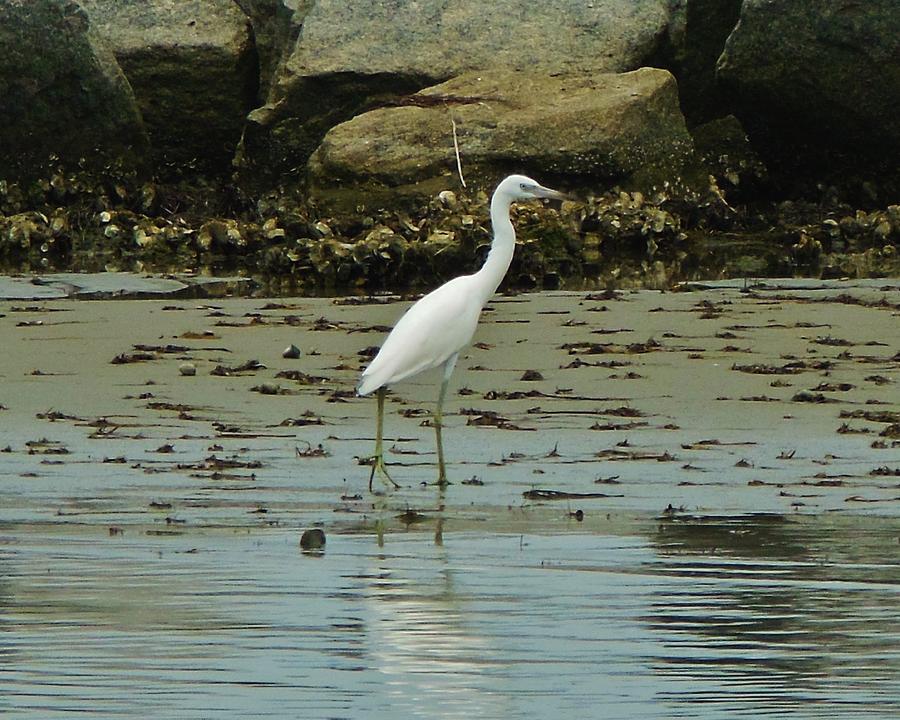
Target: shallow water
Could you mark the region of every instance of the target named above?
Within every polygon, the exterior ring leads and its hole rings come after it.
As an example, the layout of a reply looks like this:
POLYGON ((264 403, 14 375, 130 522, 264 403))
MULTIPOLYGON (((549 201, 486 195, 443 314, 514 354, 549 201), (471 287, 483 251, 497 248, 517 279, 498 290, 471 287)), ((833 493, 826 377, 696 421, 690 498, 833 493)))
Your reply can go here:
POLYGON ((167 717, 252 716, 346 718, 544 718, 554 714, 615 718, 720 717, 893 717, 900 709, 900 628, 896 522, 833 524, 807 520, 634 522, 631 533, 483 534, 445 532, 443 545, 434 545, 428 533, 390 534, 381 548, 372 536, 332 535, 322 555, 300 554, 294 533, 279 531, 189 533, 173 537, 128 536, 104 538, 97 532, 6 531, 0 562, 3 570, 0 672, 4 688, 0 709, 10 717, 50 717, 84 712, 95 717, 167 717))
POLYGON ((898 284, 797 284, 748 293, 728 284, 691 293, 632 293, 609 298, 557 293, 498 299, 455 376, 445 435, 452 484, 443 495, 426 483, 434 478, 432 429, 420 425, 436 390, 430 378, 397 388, 387 414, 391 466, 401 490, 368 494, 368 469, 355 461, 371 451, 372 402, 336 393, 353 387, 364 347, 378 343, 400 305, 340 305, 329 300, 99 301, 13 299, 0 309, 0 673, 0 715, 7 717, 161 717, 448 718, 897 717, 900 707, 900 447, 891 435, 891 413, 900 412, 898 284), (324 553, 301 553, 299 533, 316 524, 329 534, 324 553), (132 364, 109 362, 140 344, 179 344, 132 364), (252 357, 266 367, 224 376, 210 374, 215 365, 236 366, 252 357), (757 374, 738 369, 751 365, 780 368, 793 361, 805 364, 785 374, 757 374), (562 343, 614 343, 600 353, 570 352, 562 343), (286 368, 321 378, 297 382, 275 376, 286 368), (305 350, 299 361, 280 358, 289 341, 305 350), (267 381, 290 394, 268 395, 252 390, 267 381), (468 424, 495 411, 505 423, 468 424), (524 370, 538 370, 543 380, 521 381, 524 370), (195 377, 178 373, 183 362, 197 366, 195 377))

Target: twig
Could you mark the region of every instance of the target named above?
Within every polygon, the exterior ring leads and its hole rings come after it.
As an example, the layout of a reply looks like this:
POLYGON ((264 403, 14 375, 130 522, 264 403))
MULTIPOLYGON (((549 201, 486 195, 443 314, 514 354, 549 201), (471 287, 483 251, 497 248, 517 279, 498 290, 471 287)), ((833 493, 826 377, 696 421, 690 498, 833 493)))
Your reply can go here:
POLYGON ((466 183, 463 176, 460 154, 457 135, 456 124, 452 116, 451 117, 452 128, 453 136, 453 140, 458 171, 459 177, 463 188, 466 188, 466 183))

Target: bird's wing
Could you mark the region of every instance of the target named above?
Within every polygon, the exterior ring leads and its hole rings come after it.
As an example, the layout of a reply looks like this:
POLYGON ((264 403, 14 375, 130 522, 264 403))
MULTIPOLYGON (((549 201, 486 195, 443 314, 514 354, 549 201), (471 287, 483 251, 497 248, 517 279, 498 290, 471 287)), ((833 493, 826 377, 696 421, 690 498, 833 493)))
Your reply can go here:
POLYGON ((357 390, 363 396, 382 386, 395 383, 440 365, 470 342, 476 328, 481 310, 480 300, 470 287, 472 276, 461 276, 444 284, 415 303, 398 322, 369 366, 364 371, 357 390))

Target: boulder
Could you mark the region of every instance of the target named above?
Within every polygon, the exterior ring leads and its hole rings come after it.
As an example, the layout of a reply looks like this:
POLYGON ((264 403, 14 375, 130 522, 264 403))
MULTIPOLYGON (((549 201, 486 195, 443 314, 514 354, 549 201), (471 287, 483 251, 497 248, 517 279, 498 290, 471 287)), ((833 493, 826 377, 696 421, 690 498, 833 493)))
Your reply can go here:
POLYGON ((90 27, 87 16, 77 3, 67 0, 3 0, 0 4, 0 118, 0 179, 29 180, 40 176, 51 154, 67 164, 98 168, 116 162, 126 166, 139 166, 146 152, 147 139, 133 94, 113 55, 100 43, 90 27))
POLYGON ((310 192, 320 203, 342 205, 397 203, 397 197, 430 195, 458 185, 452 126, 455 121, 464 177, 486 188, 510 171, 530 173, 551 185, 554 179, 563 177, 582 184, 614 183, 643 188, 677 178, 693 147, 678 105, 676 81, 666 70, 644 68, 624 74, 549 75, 503 70, 467 74, 415 94, 405 106, 372 110, 331 129, 309 161, 310 192))
POLYGON ((242 11, 230 0, 81 0, 99 34, 114 52, 134 91, 152 142, 154 158, 164 175, 170 166, 179 171, 196 166, 205 171, 229 169, 247 112, 256 104, 258 66, 249 23, 242 11))
POLYGON ((305 14, 296 46, 279 71, 266 104, 250 115, 239 158, 243 178, 249 182, 261 179, 277 182, 303 166, 328 129, 359 113, 472 70, 499 69, 565 74, 615 72, 636 69, 655 53, 664 35, 669 17, 669 0, 552 0, 537 3, 530 0, 497 0, 488 4, 471 0, 358 0, 352 3, 316 2, 305 14))
POLYGON ((847 0, 820 0, 812 4, 791 0, 744 0, 738 25, 729 38, 717 68, 718 78, 728 87, 737 104, 736 112, 756 145, 762 148, 773 168, 806 175, 858 169, 896 173, 900 138, 900 17, 897 0, 870 0, 864 3, 847 0))

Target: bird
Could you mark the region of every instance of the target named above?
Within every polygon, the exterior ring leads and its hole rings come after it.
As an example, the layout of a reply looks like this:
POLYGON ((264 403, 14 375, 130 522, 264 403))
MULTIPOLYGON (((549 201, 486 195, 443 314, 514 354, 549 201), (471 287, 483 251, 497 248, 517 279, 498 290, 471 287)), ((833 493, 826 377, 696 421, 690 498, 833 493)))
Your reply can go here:
POLYGON ((436 437, 438 465, 438 486, 448 485, 442 441, 442 411, 448 385, 460 352, 469 344, 475 332, 483 307, 495 292, 509 268, 515 250, 515 232, 510 216, 510 207, 514 202, 535 199, 566 199, 565 194, 542 185, 527 176, 515 174, 507 177, 498 184, 492 196, 490 209, 493 237, 489 253, 482 267, 475 273, 456 277, 427 294, 410 307, 391 330, 375 357, 362 373, 356 389, 358 396, 367 396, 375 391, 377 400, 375 450, 369 481, 370 492, 376 471, 395 487, 400 487, 387 472, 383 454, 383 421, 385 393, 388 387, 434 368, 443 367, 443 375, 433 419, 436 437))

